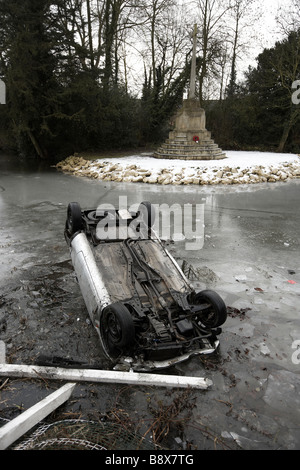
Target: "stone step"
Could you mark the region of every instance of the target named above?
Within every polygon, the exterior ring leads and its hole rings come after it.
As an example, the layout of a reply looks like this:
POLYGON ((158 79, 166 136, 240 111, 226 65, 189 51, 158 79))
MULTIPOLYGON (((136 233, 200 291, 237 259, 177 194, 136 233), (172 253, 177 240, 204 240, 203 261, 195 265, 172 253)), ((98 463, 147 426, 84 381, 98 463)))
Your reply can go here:
POLYGON ((162 144, 160 148, 166 150, 171 151, 175 151, 175 152, 179 151, 184 153, 185 152, 197 152, 203 150, 213 150, 218 149, 218 145, 217 144, 209 143, 205 143, 207 144, 197 145, 191 145, 181 146, 183 145, 178 146, 171 144, 162 144))
MULTIPOLYGON (((183 136, 176 135, 172 135, 172 133, 171 132, 167 138, 167 140, 172 141, 187 141, 193 143, 193 135, 191 134, 187 134, 183 136)), ((205 133, 199 134, 194 134, 198 136, 199 140, 199 141, 206 140, 208 139, 213 140, 211 136, 211 132, 206 131, 205 133)))
POLYGON ((180 146, 178 145, 187 146, 198 146, 205 145, 216 144, 214 140, 208 138, 206 139, 198 142, 198 143, 190 141, 181 141, 167 140, 162 144, 160 145, 168 144, 166 145, 171 145, 180 146))
POLYGON ((198 160, 207 159, 212 159, 212 160, 220 157, 224 153, 220 152, 219 152, 212 154, 207 153, 187 155, 185 154, 172 154, 166 153, 156 152, 157 156, 160 156, 160 158, 182 159, 188 159, 186 160, 193 159, 198 160))
POLYGON ((226 154, 221 152, 213 155, 200 155, 202 156, 193 155, 187 156, 189 155, 177 155, 163 154, 155 151, 154 156, 156 158, 166 159, 193 160, 217 160, 224 159, 226 158, 226 154))
POLYGON ((187 133, 179 132, 175 134, 170 133, 169 137, 157 150, 154 155, 157 158, 191 160, 217 160, 226 158, 226 154, 218 146, 211 137, 211 133, 205 130, 194 134, 199 136, 199 141, 198 143, 191 141, 191 134, 187 135, 187 133))
POLYGON ((210 139, 206 139, 204 140, 200 141, 202 142, 195 143, 188 141, 172 141, 166 140, 164 144, 162 144, 162 146, 164 145, 173 146, 192 147, 204 145, 216 145, 214 141, 210 139))
POLYGON ((174 150, 167 149, 163 148, 156 149, 158 153, 174 155, 193 155, 212 154, 217 154, 223 151, 219 148, 211 149, 205 149, 205 148, 192 151, 188 152, 184 151, 183 153, 182 149, 174 150))
POLYGON ((179 154, 184 155, 194 155, 209 154, 213 154, 218 153, 223 151, 217 147, 211 148, 205 148, 191 149, 188 151, 185 149, 173 149, 162 147, 157 150, 157 152, 167 154, 171 154, 175 155, 179 154))

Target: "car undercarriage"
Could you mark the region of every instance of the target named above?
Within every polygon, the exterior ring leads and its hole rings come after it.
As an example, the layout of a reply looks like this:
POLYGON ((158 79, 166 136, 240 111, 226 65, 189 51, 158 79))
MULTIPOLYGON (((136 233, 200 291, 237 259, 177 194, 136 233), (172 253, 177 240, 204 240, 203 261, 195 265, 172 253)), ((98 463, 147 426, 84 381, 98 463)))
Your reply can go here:
POLYGON ((218 336, 221 332, 220 326, 226 321, 227 313, 224 301, 216 292, 209 290, 196 291, 157 235, 152 229, 154 214, 151 204, 143 201, 136 212, 105 210, 98 211, 94 209, 82 211, 78 203, 69 203, 65 231, 65 237, 69 247, 74 268, 91 320, 98 333, 104 353, 116 369, 121 368, 142 371, 165 368, 199 354, 209 354, 215 351, 219 344, 218 336))

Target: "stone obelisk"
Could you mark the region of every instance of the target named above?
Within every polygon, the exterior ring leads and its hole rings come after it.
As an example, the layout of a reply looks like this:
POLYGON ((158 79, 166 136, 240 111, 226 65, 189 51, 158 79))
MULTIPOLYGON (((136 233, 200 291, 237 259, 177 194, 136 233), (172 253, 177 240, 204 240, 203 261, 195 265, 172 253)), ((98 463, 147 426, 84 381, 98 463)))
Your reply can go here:
POLYGON ((154 157, 159 158, 178 159, 189 160, 187 159, 200 160, 223 159, 227 157, 218 146, 211 138, 211 133, 206 130, 206 119, 205 112, 196 96, 196 59, 197 37, 197 25, 195 25, 193 35, 193 46, 191 67, 190 82, 188 98, 183 101, 183 105, 177 114, 175 120, 175 129, 169 133, 169 139, 154 153, 154 157))

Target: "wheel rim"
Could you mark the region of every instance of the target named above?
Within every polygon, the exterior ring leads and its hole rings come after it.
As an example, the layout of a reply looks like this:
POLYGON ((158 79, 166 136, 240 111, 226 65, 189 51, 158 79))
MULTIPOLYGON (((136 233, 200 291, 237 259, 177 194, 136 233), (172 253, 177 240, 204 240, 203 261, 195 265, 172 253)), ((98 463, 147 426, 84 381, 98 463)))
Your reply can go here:
POLYGON ((198 316, 199 320, 205 327, 210 328, 215 328, 222 325, 226 321, 227 315, 227 309, 225 304, 223 300, 216 292, 208 290, 204 290, 196 294, 195 301, 196 304, 205 304, 205 308, 198 316))
POLYGON ((203 314, 200 316, 200 320, 204 323, 206 327, 211 328, 212 328, 215 326, 216 322, 216 314, 215 310, 211 304, 210 307, 208 307, 205 314, 203 314))
POLYGON ((115 313, 111 313, 108 317, 107 322, 107 333, 109 337, 114 344, 116 344, 121 341, 122 337, 122 329, 117 317, 115 313))

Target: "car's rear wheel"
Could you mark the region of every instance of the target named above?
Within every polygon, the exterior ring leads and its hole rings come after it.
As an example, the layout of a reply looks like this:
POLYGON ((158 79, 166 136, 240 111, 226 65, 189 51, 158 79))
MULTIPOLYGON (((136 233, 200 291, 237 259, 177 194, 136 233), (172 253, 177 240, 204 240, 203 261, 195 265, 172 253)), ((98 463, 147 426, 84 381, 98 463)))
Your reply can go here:
POLYGON ((227 309, 225 304, 222 298, 215 291, 209 290, 203 290, 198 293, 194 296, 193 303, 198 304, 207 305, 207 307, 198 315, 199 319, 204 326, 210 328, 215 328, 221 326, 226 321, 227 317, 227 309))
POLYGON ((128 309, 121 303, 115 303, 106 307, 101 314, 100 323, 100 331, 101 337, 105 351, 110 358, 114 359, 123 354, 128 352, 130 348, 134 343, 135 331, 133 319, 128 309))
POLYGON ((67 229, 70 235, 72 235, 79 231, 83 229, 83 220, 80 205, 76 202, 72 202, 68 204, 67 213, 67 229))

